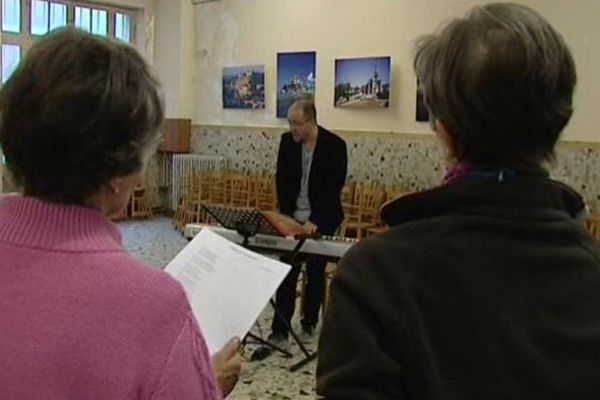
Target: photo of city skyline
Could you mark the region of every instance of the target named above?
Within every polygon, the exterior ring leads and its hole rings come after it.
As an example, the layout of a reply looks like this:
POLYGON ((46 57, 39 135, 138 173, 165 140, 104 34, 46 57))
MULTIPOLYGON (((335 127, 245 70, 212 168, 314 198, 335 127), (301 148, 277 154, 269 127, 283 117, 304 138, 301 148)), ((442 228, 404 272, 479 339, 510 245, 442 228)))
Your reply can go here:
POLYGON ((260 109, 265 108, 264 65, 253 65, 251 66, 223 67, 223 73, 222 84, 223 108, 230 109, 260 109))
POLYGON ((287 53, 277 53, 277 110, 276 114, 277 118, 286 118, 289 107, 297 100, 307 98, 314 98, 316 75, 316 52, 291 52, 287 53))
POLYGON ((335 74, 334 107, 340 107, 373 108, 389 108, 390 84, 391 58, 389 57, 377 57, 342 59, 335 59, 335 74))

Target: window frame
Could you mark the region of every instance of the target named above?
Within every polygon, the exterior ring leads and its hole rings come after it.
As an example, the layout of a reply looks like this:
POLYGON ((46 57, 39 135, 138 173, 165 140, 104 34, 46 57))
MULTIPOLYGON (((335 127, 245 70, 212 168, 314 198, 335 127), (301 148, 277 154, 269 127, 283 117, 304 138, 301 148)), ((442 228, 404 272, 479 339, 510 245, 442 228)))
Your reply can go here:
MULTIPOLYGON (((64 26, 69 26, 69 18, 70 10, 69 6, 68 1, 62 0, 42 0, 48 2, 48 8, 47 29, 46 33, 40 35, 38 34, 34 34, 31 32, 32 26, 31 21, 33 16, 32 9, 33 9, 32 4, 34 0, 28 0, 27 2, 29 6, 28 10, 28 29, 27 33, 33 37, 34 41, 38 39, 50 31, 51 11, 51 4, 58 4, 66 6, 66 25, 64 26)), ((6 34, 2 31, 2 35, 6 34)), ((1 0, 0 1, 0 8, 1 6, 1 0)))
MULTIPOLYGON (((23 25, 22 21, 23 9, 23 5, 24 5, 22 0, 18 0, 20 5, 21 19, 18 33, 7 31, 3 31, 1 23, 0 26, 0 32, 3 36, 5 34, 14 35, 19 35, 23 33, 23 25)), ((0 0, 0 19, 2 19, 3 11, 3 0, 0 0)))
MULTIPOLYGON (((64 4, 67 8, 67 26, 74 27, 75 21, 75 6, 85 7, 90 9, 90 33, 92 25, 91 21, 93 9, 107 11, 107 37, 119 40, 115 35, 115 23, 116 13, 125 14, 129 16, 130 25, 129 30, 129 44, 138 48, 143 44, 138 39, 137 32, 142 13, 140 9, 94 1, 76 0, 46 0, 48 3, 48 29, 50 26, 50 3, 64 4)), ((32 0, 19 0, 21 9, 20 22, 20 33, 6 32, 2 30, 1 20, 0 23, 0 45, 5 44, 16 45, 20 47, 20 60, 24 57, 32 46, 42 35, 31 34, 32 0)), ((0 19, 2 18, 3 2, 4 1, 0 0, 0 19)), ((0 72, 2 71, 3 61, 0 55, 0 72)))

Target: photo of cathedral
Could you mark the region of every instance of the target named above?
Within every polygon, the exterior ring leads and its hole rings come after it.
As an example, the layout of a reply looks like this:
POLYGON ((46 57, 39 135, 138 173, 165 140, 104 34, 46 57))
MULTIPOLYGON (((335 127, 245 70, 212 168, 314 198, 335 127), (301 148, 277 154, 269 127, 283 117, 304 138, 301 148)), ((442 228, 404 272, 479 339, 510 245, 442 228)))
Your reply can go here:
POLYGON ((389 107, 390 84, 390 75, 391 57, 372 57, 370 58, 336 59, 335 63, 335 82, 334 103, 335 107, 380 108, 385 108, 389 107))
POLYGON ((296 100, 307 98, 314 98, 316 74, 316 52, 296 52, 294 53, 278 53, 277 58, 277 118, 286 118, 288 109, 296 100))

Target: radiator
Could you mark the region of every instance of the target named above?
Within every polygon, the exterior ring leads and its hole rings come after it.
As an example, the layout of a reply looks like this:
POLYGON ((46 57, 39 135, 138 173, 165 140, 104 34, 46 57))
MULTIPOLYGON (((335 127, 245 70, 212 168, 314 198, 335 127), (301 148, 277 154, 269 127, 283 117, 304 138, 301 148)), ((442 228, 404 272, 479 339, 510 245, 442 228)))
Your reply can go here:
POLYGON ((224 171, 226 168, 226 159, 222 156, 211 156, 191 154, 174 154, 170 163, 162 161, 161 174, 167 182, 160 182, 168 185, 169 199, 168 209, 174 210, 177 206, 180 196, 186 193, 188 188, 189 180, 190 175, 195 172, 211 170, 214 171, 224 171))

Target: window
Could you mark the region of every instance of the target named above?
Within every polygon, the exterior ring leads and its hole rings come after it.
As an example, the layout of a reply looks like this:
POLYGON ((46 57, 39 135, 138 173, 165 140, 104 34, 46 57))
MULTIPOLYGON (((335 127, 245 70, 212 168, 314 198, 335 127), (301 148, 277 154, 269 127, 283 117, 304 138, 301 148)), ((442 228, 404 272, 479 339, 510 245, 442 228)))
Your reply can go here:
POLYGON ((74 23, 75 27, 79 28, 86 31, 91 32, 91 12, 90 8, 77 6, 75 8, 75 19, 74 23))
POLYGON ((130 16, 126 14, 118 13, 118 11, 115 15, 115 23, 114 21, 115 32, 114 33, 116 38, 126 42, 130 42, 130 30, 131 32, 130 23, 130 16))
POLYGON ((91 33, 103 36, 108 36, 108 12, 105 10, 85 7, 79 6, 75 6, 75 26, 91 33))
POLYGON ((7 32, 16 33, 20 32, 21 9, 20 4, 20 0, 2 0, 2 31, 7 32))
POLYGON ((12 74, 16 68, 20 60, 20 47, 17 45, 3 44, 2 47, 2 83, 5 83, 12 74))
POLYGON ((107 11, 103 10, 96 9, 92 9, 91 28, 91 33, 103 36, 108 36, 108 15, 107 11))
POLYGON ((31 8, 31 25, 30 29, 32 35, 42 35, 48 32, 48 24, 49 16, 48 3, 47 1, 33 0, 31 8))
POLYGON ((13 71, 20 60, 32 45, 40 37, 55 29, 65 26, 73 26, 96 35, 115 37, 120 40, 130 43, 135 42, 135 33, 136 11, 109 5, 103 5, 101 0, 94 1, 80 0, 0 0, 1 12, 1 27, 0 44, 2 48, 0 55, 1 82, 5 82, 13 71))
POLYGON ((42 0, 33 0, 31 6, 31 16, 30 31, 32 35, 43 35, 56 28, 67 25, 67 13, 66 15, 67 8, 65 4, 53 3, 42 0))
POLYGON ((67 26, 67 7, 65 4, 55 3, 50 3, 50 16, 49 29, 50 31, 60 27, 67 26))

